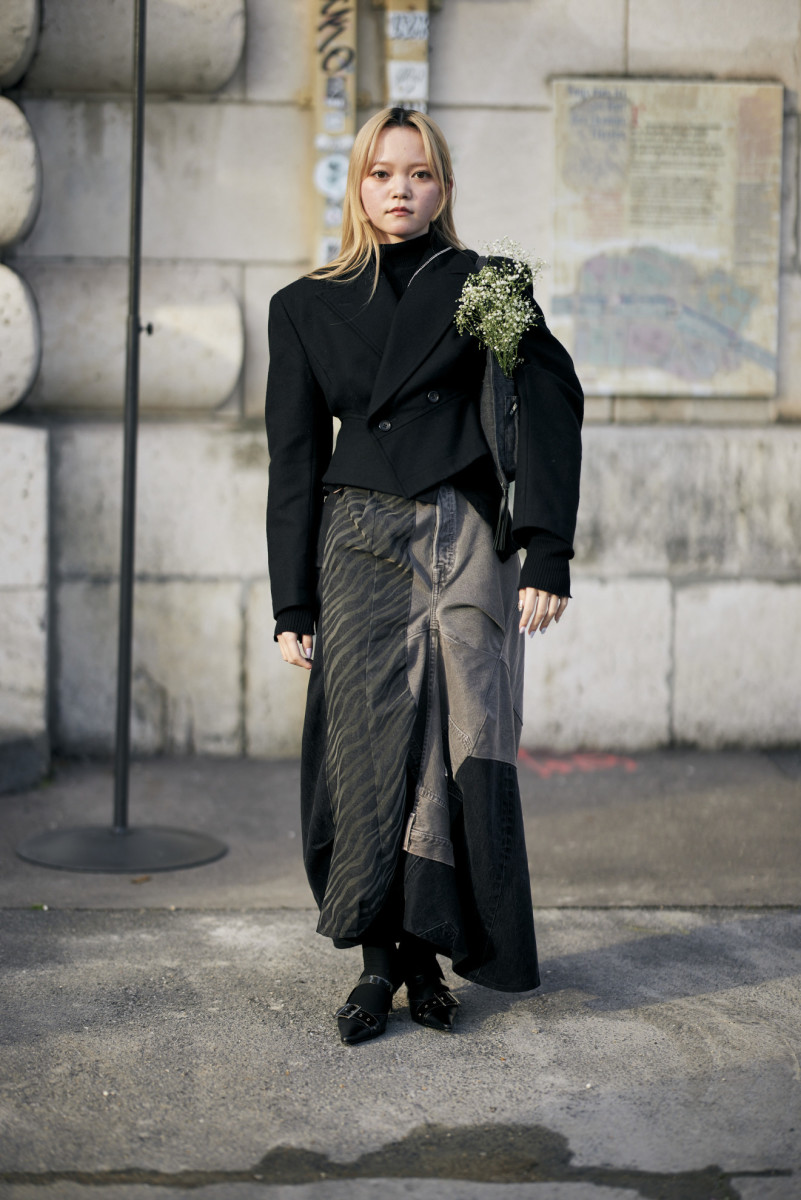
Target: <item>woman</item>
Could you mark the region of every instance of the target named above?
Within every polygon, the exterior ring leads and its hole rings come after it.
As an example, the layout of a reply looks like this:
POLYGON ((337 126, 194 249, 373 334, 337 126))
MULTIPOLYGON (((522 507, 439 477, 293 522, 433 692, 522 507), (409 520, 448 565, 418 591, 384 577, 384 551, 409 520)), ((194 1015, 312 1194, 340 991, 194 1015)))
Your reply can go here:
POLYGON ((582 395, 569 356, 547 329, 541 315, 522 340, 516 380, 521 409, 513 537, 528 553, 521 573, 517 554, 496 554, 492 537, 501 495, 478 414, 486 351, 454 325, 455 306, 478 257, 458 242, 452 217, 453 177, 447 145, 435 122, 423 114, 394 108, 381 111, 362 128, 352 150, 344 211, 342 252, 333 262, 279 291, 272 299, 266 419, 271 460, 267 529, 276 636, 284 661, 311 671, 304 729, 301 789, 304 861, 320 914, 318 929, 339 947, 362 946, 364 972, 337 1016, 341 1039, 350 1045, 382 1034, 395 990, 405 981, 413 1019, 430 1029, 451 1030, 458 1002, 447 989, 436 956, 446 954, 463 977, 500 990, 529 990, 539 983, 527 863, 516 772, 522 693, 522 633, 546 630, 566 610, 578 492, 582 395), (342 421, 334 451, 331 417, 342 421))

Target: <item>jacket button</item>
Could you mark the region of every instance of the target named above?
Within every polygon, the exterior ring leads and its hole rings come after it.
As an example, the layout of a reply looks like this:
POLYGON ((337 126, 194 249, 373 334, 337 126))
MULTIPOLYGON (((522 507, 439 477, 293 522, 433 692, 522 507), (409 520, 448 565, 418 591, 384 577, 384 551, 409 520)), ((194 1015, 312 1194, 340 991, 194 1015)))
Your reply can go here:
POLYGON ((378 429, 385 432, 391 430, 392 426, 390 421, 384 420, 378 423, 378 429))
POLYGON ((427 400, 432 403, 437 403, 440 398, 439 392, 431 390, 427 395, 427 400))

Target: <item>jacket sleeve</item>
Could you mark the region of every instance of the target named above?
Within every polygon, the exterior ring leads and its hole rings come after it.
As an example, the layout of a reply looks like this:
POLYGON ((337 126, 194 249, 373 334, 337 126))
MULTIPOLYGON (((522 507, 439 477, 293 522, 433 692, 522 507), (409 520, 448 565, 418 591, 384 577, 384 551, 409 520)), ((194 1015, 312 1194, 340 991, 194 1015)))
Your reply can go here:
POLYGON ((520 588, 532 587, 562 597, 570 597, 570 561, 573 557, 573 550, 570 543, 543 530, 534 530, 525 548, 525 560, 521 568, 519 583, 520 588))
POLYGON ((268 329, 270 356, 265 413, 270 458, 267 515, 268 560, 274 615, 287 608, 304 608, 316 614, 317 571, 316 564, 317 538, 323 501, 322 478, 332 454, 333 428, 332 418, 299 336, 279 293, 271 301, 268 329))
POLYGON ((535 303, 538 321, 522 338, 520 350, 523 361, 514 375, 520 400, 517 470, 515 484, 513 531, 518 544, 527 545, 536 531, 550 533, 572 546, 578 508, 581 459, 581 428, 583 417, 583 394, 569 354, 548 329, 541 311, 535 303))

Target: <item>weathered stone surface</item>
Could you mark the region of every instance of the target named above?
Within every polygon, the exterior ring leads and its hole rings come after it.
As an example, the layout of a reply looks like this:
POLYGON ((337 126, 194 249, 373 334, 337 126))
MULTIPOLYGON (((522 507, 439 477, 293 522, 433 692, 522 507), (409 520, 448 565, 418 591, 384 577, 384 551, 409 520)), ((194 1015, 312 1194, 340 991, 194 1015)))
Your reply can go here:
MULTIPOLYGON (((549 79, 558 74, 612 74, 624 72, 625 3, 621 0, 607 0, 601 5, 591 0, 542 0, 534 5, 525 0, 497 0, 479 5, 470 0, 448 0, 431 18, 431 98, 433 105, 448 104, 479 106, 530 105, 551 106, 549 79)), ((504 139, 508 152, 518 144, 513 136, 504 139)), ((519 163, 523 156, 513 152, 508 155, 519 163)), ((488 172, 486 182, 494 179, 488 172)))
POLYGON ((773 401, 765 397, 714 397, 710 396, 632 397, 615 397, 612 403, 614 419, 618 423, 637 424, 709 424, 764 425, 773 421, 773 401))
POLYGON ((0 246, 8 245, 23 237, 34 223, 41 197, 41 173, 36 144, 31 128, 22 111, 8 98, 0 96, 0 246))
POLYGON ((664 580, 632 580, 607 582, 582 578, 573 587, 574 596, 559 625, 527 640, 524 712, 523 747, 571 752, 576 749, 637 750, 664 745, 669 738, 671 607, 670 585, 664 580))
POLYGON ((777 411, 781 418, 796 421, 801 420, 801 275, 787 273, 780 276, 779 327, 779 357, 777 411))
POLYGON ((798 745, 801 716, 801 586, 742 581, 679 589, 676 600, 674 724, 676 739, 706 748, 735 744, 747 746, 798 745))
POLYGON ((781 262, 784 270, 793 270, 798 268, 799 196, 801 181, 799 173, 801 166, 799 158, 799 116, 795 113, 785 113, 783 135, 782 201, 781 224, 781 262))
POLYGON ((723 78, 778 79, 791 89, 799 89, 799 66, 797 52, 801 14, 796 0, 776 0, 756 7, 751 0, 721 0, 715 5, 698 4, 695 0, 676 0, 668 6, 658 0, 630 0, 628 30, 628 70, 635 74, 654 73, 723 78))
MULTIPOLYGON (((433 107, 432 115, 442 127, 452 150, 456 191, 455 220, 459 236, 471 247, 479 249, 481 244, 505 237, 516 239, 524 248, 549 261, 552 257, 553 135, 552 120, 549 113, 450 109, 433 107)), ((537 295, 547 314, 550 291, 550 272, 546 270, 537 285, 537 295)))
POLYGON ((131 127, 131 101, 92 102, 27 98, 23 101, 25 113, 34 131, 41 160, 43 177, 42 200, 36 225, 18 251, 19 256, 35 255, 96 258, 111 257, 125 258, 128 254, 129 226, 131 127))
POLYGON ((379 8, 370 0, 357 0, 358 25, 357 92, 360 104, 369 109, 378 109, 386 104, 385 36, 386 9, 395 5, 383 5, 379 8))
MULTIPOLYGON (((261 430, 234 432, 222 425, 142 424, 138 442, 136 571, 145 576, 214 579, 264 578, 266 571, 264 516, 267 485, 266 438, 261 430)), ((113 577, 119 570, 120 503, 122 471, 122 436, 120 428, 94 424, 64 426, 54 433, 54 497, 56 560, 60 578, 113 577)))
MULTIPOLYGON (((273 102, 311 102, 311 84, 309 65, 309 7, 305 0, 247 0, 247 35, 242 82, 236 76, 231 86, 240 86, 250 100, 273 102)), ((374 5, 372 0, 356 0, 358 48, 356 86, 364 107, 382 106, 384 102, 384 63, 383 50, 385 13, 374 5)))
POLYGON ((48 504, 48 468, 49 448, 47 431, 3 422, 0 426, 0 588, 43 588, 47 582, 48 504))
POLYGON ((608 397, 585 397, 584 414, 584 424, 610 423, 613 416, 613 400, 608 397))
MULTIPOLYGON (((170 582, 160 583, 138 582, 135 592, 132 705, 132 746, 138 752, 238 754, 242 747, 239 678, 241 666, 241 588, 237 583, 170 582)), ((107 753, 113 747, 117 666, 118 586, 106 583, 67 582, 59 586, 57 600, 58 677, 56 691, 57 708, 55 738, 61 749, 107 753)))
MULTIPOLYGON (((72 0, 67 4, 47 4, 36 53, 23 85, 28 91, 103 92, 127 91, 132 87, 133 36, 133 7, 125 0, 72 0)), ((190 4, 164 0, 152 0, 148 6, 146 66, 148 90, 159 92, 209 92, 219 89, 233 74, 242 54, 245 37, 245 0, 193 0, 190 4)))
POLYGON ((0 264, 0 413, 13 407, 28 394, 35 380, 39 365, 41 352, 39 321, 37 310, 31 291, 23 279, 8 267, 0 264))
POLYGON ((0 728, 20 729, 31 736, 46 730, 47 692, 47 601, 45 588, 0 589, 0 728))
POLYGON ((310 88, 308 58, 308 7, 304 0, 285 0, 279 5, 268 0, 248 0, 248 25, 245 55, 247 94, 249 99, 264 101, 288 101, 300 96, 310 88))
POLYGON ((255 757, 297 757, 300 752, 302 727, 309 673, 285 663, 273 638, 274 625, 269 585, 265 580, 249 587, 246 611, 246 670, 245 703, 246 752, 255 757))
MULTIPOLYGON (((308 175, 308 114, 293 107, 236 104, 183 104, 167 102, 148 106, 145 130, 144 187, 144 254, 151 258, 303 263, 308 254, 308 210, 310 191, 301 185, 308 175)), ((83 101, 28 99, 24 107, 37 139, 43 167, 43 198, 38 220, 23 246, 25 255, 67 257, 125 257, 128 252, 128 194, 130 174, 130 104, 116 101, 87 103, 83 101)))
POLYGON ((290 267, 246 266, 243 302, 246 337, 244 390, 246 414, 258 417, 263 416, 269 356, 267 333, 270 299, 275 292, 298 277, 311 267, 311 263, 290 267))
POLYGON ((50 766, 50 752, 49 739, 46 732, 30 733, 16 729, 0 729, 0 794, 30 789, 36 786, 46 775, 50 766))
MULTIPOLYGON (((190 264, 174 265, 145 264, 142 274, 141 311, 142 325, 153 324, 153 336, 142 335, 140 346, 140 402, 142 409, 160 412, 187 411, 207 413, 221 406, 230 396, 240 376, 244 349, 242 317, 237 298, 216 267, 190 264)), ((21 264, 37 298, 42 321, 42 368, 30 401, 35 407, 55 409, 119 409, 124 402, 128 298, 127 268, 122 264, 73 265, 40 264, 30 260, 21 264)))
POLYGON ((45 731, 47 723, 47 570, 48 436, 46 431, 3 423, 0 427, 0 728, 12 729, 29 736, 38 736, 45 731))
POLYGON ((763 429, 594 427, 585 430, 585 451, 576 553, 576 570, 611 577, 643 575, 797 578, 801 572, 801 549, 797 532, 801 525, 801 429, 785 426, 763 429))
POLYGON ((40 24, 40 0, 4 0, 0 10, 0 88, 9 88, 19 80, 27 68, 34 52, 40 24))

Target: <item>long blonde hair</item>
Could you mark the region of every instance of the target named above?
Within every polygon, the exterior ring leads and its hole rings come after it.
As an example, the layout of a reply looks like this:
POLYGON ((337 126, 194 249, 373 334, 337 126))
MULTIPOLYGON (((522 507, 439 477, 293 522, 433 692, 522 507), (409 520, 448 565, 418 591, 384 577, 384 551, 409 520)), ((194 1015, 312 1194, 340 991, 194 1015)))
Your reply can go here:
POLYGON ((310 272, 309 277, 337 279, 346 276, 350 278, 363 272, 372 260, 375 264, 374 292, 378 282, 380 267, 378 250, 379 240, 364 210, 361 200, 361 186, 375 157, 377 142, 383 130, 389 127, 412 127, 421 134, 427 163, 439 185, 441 193, 440 203, 430 223, 448 244, 460 249, 464 247, 455 233, 453 217, 453 173, 449 149, 442 130, 426 113, 388 106, 368 120, 357 133, 350 157, 345 198, 343 204, 342 239, 340 252, 331 262, 310 272))

